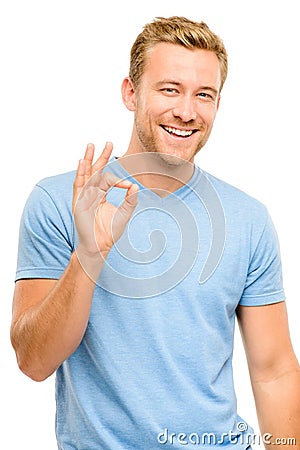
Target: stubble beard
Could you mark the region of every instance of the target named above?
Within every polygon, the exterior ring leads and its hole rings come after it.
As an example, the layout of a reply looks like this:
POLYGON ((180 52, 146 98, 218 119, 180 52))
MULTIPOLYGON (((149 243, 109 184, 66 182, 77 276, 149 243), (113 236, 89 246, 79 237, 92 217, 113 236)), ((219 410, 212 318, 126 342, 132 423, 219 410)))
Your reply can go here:
POLYGON ((189 160, 187 160, 176 154, 176 149, 174 154, 166 152, 155 137, 150 124, 150 132, 146 133, 139 124, 137 118, 135 121, 135 125, 137 136, 142 148, 145 153, 152 153, 153 157, 156 157, 157 162, 161 161, 161 163, 167 166, 171 169, 172 165, 177 167, 191 162, 196 154, 200 151, 207 141, 209 136, 205 136, 205 138, 201 139, 194 151, 193 151, 189 160))

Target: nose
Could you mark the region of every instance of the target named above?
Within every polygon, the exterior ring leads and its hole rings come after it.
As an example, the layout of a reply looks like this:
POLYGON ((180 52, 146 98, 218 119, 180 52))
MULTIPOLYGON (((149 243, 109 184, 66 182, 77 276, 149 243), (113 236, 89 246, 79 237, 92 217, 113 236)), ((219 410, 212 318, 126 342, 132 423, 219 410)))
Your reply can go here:
POLYGON ((180 118, 181 121, 185 122, 189 122, 193 120, 196 120, 197 116, 197 111, 196 113, 194 101, 191 97, 185 96, 180 98, 178 98, 178 100, 173 110, 173 114, 175 118, 180 118))

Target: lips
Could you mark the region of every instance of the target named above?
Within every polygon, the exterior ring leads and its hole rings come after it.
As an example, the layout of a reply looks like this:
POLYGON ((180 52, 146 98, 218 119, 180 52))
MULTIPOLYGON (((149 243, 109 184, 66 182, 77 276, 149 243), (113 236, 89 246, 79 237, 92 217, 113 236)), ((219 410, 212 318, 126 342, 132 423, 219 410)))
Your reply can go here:
POLYGON ((198 130, 192 129, 180 129, 172 127, 161 125, 163 129, 169 133, 169 134, 174 135, 180 137, 186 138, 190 136, 195 132, 198 130))

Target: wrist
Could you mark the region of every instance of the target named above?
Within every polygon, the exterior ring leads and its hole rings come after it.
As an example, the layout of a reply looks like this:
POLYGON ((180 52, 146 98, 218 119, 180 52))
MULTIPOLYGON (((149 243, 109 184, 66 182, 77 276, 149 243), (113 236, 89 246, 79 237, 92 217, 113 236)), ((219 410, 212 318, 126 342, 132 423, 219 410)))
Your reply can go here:
POLYGON ((83 247, 79 244, 75 249, 74 253, 78 262, 85 273, 95 284, 100 274, 104 263, 109 252, 90 252, 83 247))

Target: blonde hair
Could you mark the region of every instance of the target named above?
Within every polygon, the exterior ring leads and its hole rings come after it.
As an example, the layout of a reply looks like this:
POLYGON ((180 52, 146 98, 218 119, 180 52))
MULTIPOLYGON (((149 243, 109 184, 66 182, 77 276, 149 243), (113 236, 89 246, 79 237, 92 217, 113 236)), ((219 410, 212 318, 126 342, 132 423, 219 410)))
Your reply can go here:
POLYGON ((180 45, 192 50, 195 49, 203 49, 211 51, 215 53, 220 63, 221 81, 221 91, 227 76, 228 66, 227 53, 222 40, 214 33, 213 33, 204 22, 195 22, 183 17, 173 16, 169 18, 158 17, 152 22, 145 25, 142 32, 137 37, 131 49, 130 60, 130 68, 129 75, 135 86, 138 87, 142 75, 144 71, 148 53, 155 45, 162 42, 180 45))

